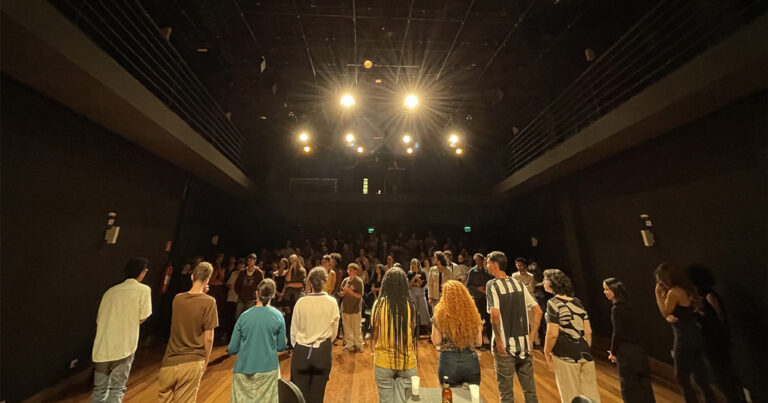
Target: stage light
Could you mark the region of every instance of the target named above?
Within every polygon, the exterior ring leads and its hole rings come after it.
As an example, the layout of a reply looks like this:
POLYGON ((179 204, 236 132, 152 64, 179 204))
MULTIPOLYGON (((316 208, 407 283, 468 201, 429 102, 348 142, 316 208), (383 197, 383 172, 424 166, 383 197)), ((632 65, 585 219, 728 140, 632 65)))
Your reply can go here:
POLYGON ((412 139, 411 136, 406 134, 407 135, 404 135, 402 139, 404 143, 408 144, 410 143, 412 139))
POLYGON ((408 147, 406 150, 407 154, 413 154, 413 149, 412 147, 408 147))
POLYGON ((449 137, 449 143, 453 146, 454 146, 458 143, 459 139, 459 137, 455 134, 451 134, 449 137))
POLYGON ((351 107, 355 105, 355 100, 353 96, 349 94, 344 94, 346 95, 343 95, 340 101, 340 104, 345 107, 351 107))
POLYGON ((461 148, 457 148, 455 151, 456 154, 458 155, 462 155, 463 153, 463 149, 461 148))
POLYGON ((307 133, 306 132, 302 132, 299 136, 299 138, 301 142, 305 142, 307 141, 309 137, 307 133))
POLYGON ((419 101, 419 100, 417 96, 413 94, 409 94, 405 99, 404 104, 407 108, 412 109, 413 109, 418 105, 419 101))
POLYGON ((311 152, 311 147, 307 145, 303 149, 304 152, 307 153, 311 152))
POLYGON ((363 67, 366 69, 371 69, 373 65, 373 62, 370 60, 366 59, 363 63, 363 67))
POLYGON ((358 146, 360 147, 357 147, 356 151, 359 153, 363 153, 364 152, 364 148, 362 146, 358 146))
POLYGON ((353 133, 347 133, 345 137, 346 142, 348 143, 352 143, 355 141, 355 137, 353 133))

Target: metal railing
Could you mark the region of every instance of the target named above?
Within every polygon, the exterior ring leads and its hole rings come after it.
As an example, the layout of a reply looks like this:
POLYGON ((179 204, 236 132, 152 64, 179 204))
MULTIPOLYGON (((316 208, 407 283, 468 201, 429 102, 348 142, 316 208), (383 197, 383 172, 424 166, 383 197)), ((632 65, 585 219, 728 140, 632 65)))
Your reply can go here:
POLYGON ((200 81, 171 43, 161 36, 160 30, 137 0, 110 1, 106 0, 48 0, 55 6, 99 46, 194 129, 238 167, 242 169, 241 158, 242 136, 213 97, 200 81))
POLYGON ((765 11, 767 2, 763 0, 727 0, 707 1, 685 0, 663 0, 658 3, 595 61, 552 102, 539 113, 528 125, 513 136, 504 148, 504 167, 506 175, 510 175, 563 141, 591 124, 647 87, 676 69, 765 11))

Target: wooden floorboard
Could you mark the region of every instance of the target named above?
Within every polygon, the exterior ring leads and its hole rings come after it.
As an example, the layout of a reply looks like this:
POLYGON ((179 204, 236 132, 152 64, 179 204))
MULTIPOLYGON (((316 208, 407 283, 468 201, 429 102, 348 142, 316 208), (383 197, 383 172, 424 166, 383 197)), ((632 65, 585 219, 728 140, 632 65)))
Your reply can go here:
MULTIPOLYGON (((341 350, 339 340, 333 348, 333 365, 325 396, 325 402, 377 402, 377 393, 373 373, 373 357, 369 349, 364 353, 350 353, 341 350)), ((157 379, 163 348, 144 348, 137 353, 125 398, 125 402, 149 402, 157 400, 157 379)), ((235 357, 224 358, 226 346, 216 346, 213 352, 214 360, 202 379, 197 402, 228 402, 235 357)), ((537 392, 540 402, 559 402, 559 396, 553 372, 547 369, 541 352, 535 351, 534 356, 534 367, 537 392)), ((437 361, 439 353, 426 341, 420 341, 418 348, 418 370, 422 387, 440 387, 437 375, 437 361)), ((597 361, 597 377, 602 403, 621 402, 619 383, 616 369, 609 362, 597 361)), ((482 377, 480 388, 482 399, 487 402, 499 402, 498 391, 491 352, 479 352, 482 377)), ((660 380, 654 380, 653 387, 657 402, 681 402, 682 398, 674 386, 660 380)), ((78 390, 70 390, 58 400, 71 403, 88 402, 90 392, 83 387, 78 390)), ((290 356, 281 353, 280 362, 282 376, 287 379, 290 375, 290 356)), ((515 400, 524 401, 519 384, 515 379, 515 400)))

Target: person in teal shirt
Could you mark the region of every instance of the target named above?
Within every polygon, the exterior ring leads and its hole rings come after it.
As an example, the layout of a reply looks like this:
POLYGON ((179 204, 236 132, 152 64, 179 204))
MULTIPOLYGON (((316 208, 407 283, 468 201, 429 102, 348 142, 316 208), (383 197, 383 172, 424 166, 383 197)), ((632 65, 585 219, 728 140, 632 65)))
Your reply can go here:
POLYGON ((276 283, 270 279, 264 279, 257 287, 257 305, 245 311, 237 320, 227 352, 231 355, 237 354, 235 365, 230 398, 230 402, 278 402, 278 381, 280 377, 279 362, 277 353, 286 349, 286 331, 285 322, 281 313, 269 305, 276 292, 276 283))

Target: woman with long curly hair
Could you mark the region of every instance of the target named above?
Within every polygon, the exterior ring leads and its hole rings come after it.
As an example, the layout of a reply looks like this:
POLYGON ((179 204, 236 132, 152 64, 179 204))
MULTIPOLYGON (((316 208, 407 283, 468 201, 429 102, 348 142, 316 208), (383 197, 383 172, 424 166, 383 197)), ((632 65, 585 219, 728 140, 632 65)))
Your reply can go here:
POLYGON ((394 267, 385 273, 382 281, 380 296, 373 305, 372 314, 374 357, 374 374, 378 389, 379 401, 385 403, 406 401, 406 389, 411 386, 411 377, 417 374, 416 350, 414 336, 415 321, 414 306, 410 303, 408 281, 406 275, 400 268, 394 267))
POLYGON ((679 267, 668 263, 661 263, 654 272, 656 281, 655 296, 660 313, 672 325, 674 339, 672 353, 676 380, 683 393, 686 403, 699 401, 694 387, 691 382, 691 374, 702 391, 706 402, 714 402, 718 400, 709 384, 709 379, 704 361, 704 340, 697 322, 698 312, 702 307, 701 300, 696 289, 690 281, 685 271, 679 267))
POLYGON ((438 364, 438 378, 442 384, 447 377, 447 383, 454 387, 463 383, 480 384, 481 374, 478 356, 473 348, 482 345, 482 322, 476 306, 466 287, 458 281, 450 280, 443 285, 440 302, 435 306, 431 339, 434 345, 440 348, 440 354, 438 364))

